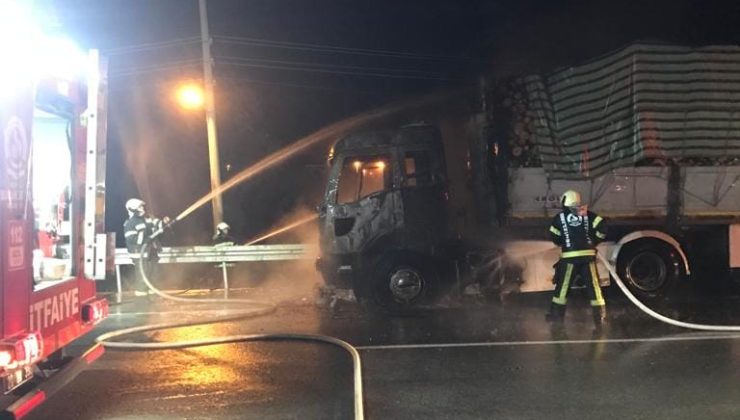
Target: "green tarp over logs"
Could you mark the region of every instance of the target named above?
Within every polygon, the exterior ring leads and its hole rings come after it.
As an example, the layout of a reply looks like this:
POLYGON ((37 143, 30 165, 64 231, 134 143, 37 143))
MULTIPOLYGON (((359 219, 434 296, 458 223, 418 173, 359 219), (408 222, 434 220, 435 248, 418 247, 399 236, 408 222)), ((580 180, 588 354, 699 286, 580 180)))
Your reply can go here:
POLYGON ((633 44, 621 50, 583 65, 558 71, 548 76, 531 76, 524 79, 535 127, 535 143, 544 167, 551 179, 579 179, 599 176, 615 168, 634 165, 647 161, 665 162, 670 159, 680 161, 690 158, 723 158, 740 156, 740 46, 714 46, 695 48, 647 44, 633 44))

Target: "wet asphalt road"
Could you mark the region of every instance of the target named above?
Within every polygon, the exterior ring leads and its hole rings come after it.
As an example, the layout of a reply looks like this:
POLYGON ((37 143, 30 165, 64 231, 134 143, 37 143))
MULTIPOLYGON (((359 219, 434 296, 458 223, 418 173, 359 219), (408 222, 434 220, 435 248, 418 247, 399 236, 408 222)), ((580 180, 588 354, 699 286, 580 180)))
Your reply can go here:
MULTIPOLYGON (((512 299, 503 304, 472 301, 422 310, 412 316, 396 317, 366 314, 352 303, 341 304, 335 313, 307 304, 282 305, 275 313, 262 318, 158 333, 153 338, 159 341, 241 333, 296 332, 325 334, 339 337, 361 348, 364 376, 366 416, 371 419, 734 419, 740 418, 740 333, 729 334, 694 332, 664 325, 642 314, 619 296, 609 300, 609 326, 601 331, 593 330, 589 308, 577 296, 572 299, 564 329, 552 328, 542 318, 550 296, 539 294, 512 299)), ((219 345, 182 350, 135 352, 108 350, 101 359, 27 418, 35 419, 352 419, 352 365, 346 352, 323 344, 275 342, 219 345)), ((113 307, 111 316, 100 328, 100 332, 146 323, 202 318, 219 313, 219 308, 145 301, 113 307)), ((740 298, 705 297, 671 301, 659 308, 663 313, 688 321, 740 324, 740 298)), ((91 335, 73 349, 80 352, 91 342, 91 335)))

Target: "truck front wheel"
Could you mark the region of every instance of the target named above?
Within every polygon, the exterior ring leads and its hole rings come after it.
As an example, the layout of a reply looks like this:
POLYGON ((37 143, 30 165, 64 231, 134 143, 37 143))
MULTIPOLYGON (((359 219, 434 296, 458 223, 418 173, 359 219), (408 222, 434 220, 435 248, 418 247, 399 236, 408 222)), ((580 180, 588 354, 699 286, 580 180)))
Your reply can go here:
POLYGON ((430 260, 417 255, 401 252, 388 252, 379 257, 371 272, 371 296, 374 303, 389 310, 394 311, 410 308, 429 301, 433 294, 433 290, 437 282, 436 272, 430 260))
POLYGON ((637 296, 644 299, 651 299, 665 296, 672 289, 680 275, 680 259, 676 251, 670 245, 658 240, 643 240, 626 244, 619 254, 617 265, 618 274, 632 292, 637 296))

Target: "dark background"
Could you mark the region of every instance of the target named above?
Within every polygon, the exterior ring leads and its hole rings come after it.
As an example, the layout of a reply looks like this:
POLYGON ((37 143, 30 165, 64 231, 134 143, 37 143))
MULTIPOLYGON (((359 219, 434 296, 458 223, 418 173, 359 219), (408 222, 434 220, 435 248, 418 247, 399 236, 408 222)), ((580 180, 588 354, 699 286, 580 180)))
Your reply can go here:
MULTIPOLYGON (((636 40, 694 45, 713 44, 737 44, 740 39, 740 2, 728 1, 579 1, 573 0, 467 1, 208 0, 217 86, 216 106, 223 177, 224 181, 269 153, 282 148, 328 124, 377 107, 426 93, 475 86, 481 74, 495 77, 552 70, 603 54, 636 40)), ((57 25, 83 46, 101 48, 110 58, 110 100, 108 146, 108 230, 118 230, 126 216, 123 205, 127 198, 140 195, 157 215, 175 215, 208 191, 209 185, 205 124, 202 112, 181 110, 174 102, 173 91, 181 81, 200 79, 202 71, 197 0, 37 0, 53 9, 57 25)), ((317 204, 323 188, 326 154, 331 142, 325 142, 231 190, 224 195, 225 218, 240 239, 248 239, 317 204)), ((186 219, 172 241, 183 243, 206 243, 211 233, 211 207, 205 206, 186 219)))

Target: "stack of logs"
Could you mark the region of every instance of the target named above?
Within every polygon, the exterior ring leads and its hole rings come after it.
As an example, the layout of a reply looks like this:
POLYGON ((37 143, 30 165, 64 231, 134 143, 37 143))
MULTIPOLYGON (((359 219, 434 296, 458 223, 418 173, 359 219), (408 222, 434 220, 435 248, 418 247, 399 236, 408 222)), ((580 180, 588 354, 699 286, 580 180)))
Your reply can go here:
MULTIPOLYGON (((497 82, 490 99, 495 114, 509 118, 506 139, 496 139, 500 141, 506 141, 508 146, 510 167, 538 167, 542 166, 535 142, 535 132, 534 119, 531 114, 523 79, 519 78, 513 78, 497 82)), ((505 123, 495 116, 491 119, 496 123, 505 123)))

